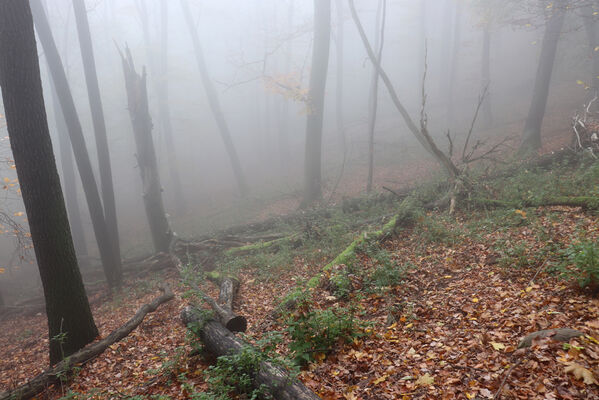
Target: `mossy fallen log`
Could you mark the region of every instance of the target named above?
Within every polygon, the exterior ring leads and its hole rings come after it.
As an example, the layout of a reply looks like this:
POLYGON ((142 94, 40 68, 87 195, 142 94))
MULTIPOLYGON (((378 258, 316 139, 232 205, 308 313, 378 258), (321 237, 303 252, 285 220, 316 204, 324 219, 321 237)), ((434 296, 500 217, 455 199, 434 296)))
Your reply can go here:
MULTIPOLYGON (((199 312, 190 307, 186 307, 181 314, 181 319, 184 325, 198 334, 208 352, 217 357, 240 353, 244 347, 249 345, 237 337, 218 322, 211 320, 203 320, 199 312)), ((296 378, 290 377, 286 370, 269 362, 262 362, 255 372, 253 385, 257 388, 266 387, 272 398, 280 400, 316 400, 321 398, 317 395, 296 378)))

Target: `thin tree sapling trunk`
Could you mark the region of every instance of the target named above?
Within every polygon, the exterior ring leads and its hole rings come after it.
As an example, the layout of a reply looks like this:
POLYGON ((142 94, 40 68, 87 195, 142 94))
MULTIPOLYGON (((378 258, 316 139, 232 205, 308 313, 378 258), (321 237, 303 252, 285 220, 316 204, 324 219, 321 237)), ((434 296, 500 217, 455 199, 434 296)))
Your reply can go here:
MULTIPOLYGON (((369 194, 372 190, 373 185, 374 163, 374 142, 376 123, 378 108, 379 80, 380 73, 374 65, 371 80, 369 104, 368 139, 369 150, 368 157, 368 166, 367 191, 369 194)), ((384 34, 386 14, 386 0, 379 0, 376 16, 375 31, 375 37, 374 46, 377 51, 377 62, 381 64, 384 45, 384 34)))
MULTIPOLYGON (((221 104, 208 70, 197 30, 187 0, 180 0, 181 5, 183 12, 190 34, 200 74, 213 115, 217 124, 223 141, 230 160, 239 191, 244 197, 249 191, 249 187, 242 169, 236 149, 232 140, 229 128, 222 110, 221 104)), ((327 3, 331 0, 325 0, 327 3)))

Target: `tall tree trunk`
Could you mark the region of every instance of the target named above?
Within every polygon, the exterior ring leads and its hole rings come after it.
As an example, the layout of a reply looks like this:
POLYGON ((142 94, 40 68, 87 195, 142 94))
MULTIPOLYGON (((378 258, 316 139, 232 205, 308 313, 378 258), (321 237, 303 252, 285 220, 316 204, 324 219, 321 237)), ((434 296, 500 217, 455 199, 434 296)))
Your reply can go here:
POLYGON ((461 1, 458 1, 455 7, 454 27, 452 43, 451 50, 452 48, 448 80, 448 90, 446 94, 447 118, 446 124, 448 129, 452 128, 455 122, 455 115, 454 99, 455 85, 457 78, 459 59, 459 54, 461 43, 462 17, 463 11, 463 6, 461 1))
POLYGON ((566 12, 565 7, 567 3, 563 0, 555 2, 548 21, 547 21, 536 75, 531 104, 522 136, 522 141, 519 150, 521 155, 536 151, 541 148, 541 130, 543 119, 545 114, 551 80, 558 44, 564 21, 566 12))
POLYGON ((120 263, 118 256, 114 251, 108 229, 105 221, 102 203, 87 150, 82 129, 68 84, 67 78, 51 32, 50 27, 40 0, 30 0, 31 9, 38 34, 48 62, 69 133, 71 143, 85 194, 102 263, 109 287, 120 287, 122 280, 122 272, 119 267, 120 263))
POLYGON ((111 162, 103 106, 99 87, 92 41, 86 8, 84 0, 73 0, 73 8, 75 17, 87 88, 94 129, 99 168, 104 215, 114 256, 115 268, 122 270, 120 252, 120 243, 111 162))
POLYGON ((409 130, 419 142, 443 167, 453 183, 459 177, 460 172, 451 159, 439 149, 435 142, 428 131, 425 117, 423 115, 419 129, 400 100, 395 89, 392 84, 390 78, 377 60, 377 57, 366 35, 357 13, 354 0, 348 0, 349 5, 353 20, 359 33, 360 37, 371 62, 378 70, 381 79, 388 91, 394 105, 404 120, 409 130))
POLYGON ((324 101, 329 59, 331 24, 331 0, 314 0, 314 37, 311 73, 309 87, 308 112, 306 128, 304 191, 304 197, 302 201, 302 207, 306 207, 311 205, 322 198, 322 190, 321 185, 322 177, 321 173, 322 155, 322 134, 324 110, 324 101))
POLYGON ((420 13, 420 21, 419 25, 420 29, 420 42, 419 63, 418 74, 416 82, 421 82, 423 76, 425 72, 425 59, 427 55, 427 0, 420 0, 421 4, 420 13))
POLYGON ((149 19, 145 0, 139 1, 139 8, 142 25, 142 30, 145 44, 148 67, 153 89, 156 95, 156 102, 158 110, 158 118, 161 135, 165 142, 169 177, 169 186, 172 187, 172 194, 177 213, 181 215, 186 213, 186 204, 183 192, 179 171, 173 134, 169 98, 168 71, 168 45, 169 11, 167 0, 160 0, 160 42, 158 63, 152 51, 152 41, 150 36, 149 19))
POLYGON ((72 149, 69 143, 68 131, 63 114, 60 108, 60 102, 57 95, 54 83, 50 78, 52 88, 54 116, 57 132, 63 177, 64 194, 75 248, 77 255, 85 257, 89 255, 86 242, 77 192, 76 173, 73 161, 72 149))
POLYGON ((154 144, 152 137, 152 123, 149 111, 146 81, 146 72, 144 68, 141 76, 136 72, 131 55, 127 47, 126 55, 122 56, 123 68, 128 98, 128 106, 136 143, 138 165, 141 176, 145 209, 151 232, 155 251, 168 253, 173 234, 170 228, 164 209, 162 197, 162 187, 160 183, 159 173, 154 144))
POLYGON ((592 65, 591 78, 589 84, 595 93, 593 93, 594 96, 599 88, 599 41, 597 16, 593 15, 595 11, 591 5, 588 5, 582 8, 582 16, 588 41, 590 51, 590 55, 592 59, 592 65))
MULTIPOLYGON (((368 140, 369 147, 368 160, 368 167, 367 190, 368 193, 372 192, 374 167, 374 141, 378 107, 379 77, 380 75, 378 69, 373 65, 371 81, 369 104, 368 140)), ((374 48, 377 49, 377 62, 380 64, 382 60, 382 56, 384 45, 384 34, 386 14, 386 0, 379 0, 376 15, 374 48)))
POLYGON ((94 323, 78 266, 70 231, 69 224, 52 147, 44 104, 39 65, 31 12, 27 1, 17 0, 3 0, 0 4, 0 82, 12 149, 44 291, 48 321, 50 344, 50 363, 54 364, 88 344, 99 334, 94 323))
POLYGON ((337 37, 336 38, 336 125, 339 137, 339 142, 344 153, 344 155, 347 151, 347 142, 345 128, 343 108, 344 104, 343 100, 344 92, 344 58, 345 36, 345 21, 343 4, 343 0, 336 0, 337 37))
POLYGON ((486 96, 481 105, 481 111, 483 119, 483 123, 489 128, 492 124, 492 119, 493 121, 491 98, 489 92, 491 81, 491 29, 490 22, 486 21, 483 28, 483 45, 482 52, 481 75, 481 93, 486 92, 486 96))
POLYGON ((451 63, 451 50, 453 45, 452 36, 452 29, 454 21, 454 13, 453 0, 444 0, 441 31, 441 54, 439 64, 440 72, 439 76, 440 78, 439 85, 440 91, 439 93, 441 97, 446 96, 449 91, 449 84, 450 68, 448 67, 451 63))
POLYGON ((159 116, 163 136, 165 140, 170 182, 173 189, 174 202, 178 215, 184 215, 187 209, 187 205, 183 191, 178 165, 171 119, 171 114, 169 98, 168 61, 168 40, 169 18, 168 0, 161 0, 161 32, 160 55, 160 72, 158 90, 159 116))
MULTIPOLYGON (((212 112, 218 127, 232 166, 233 172, 236 179, 239 191, 244 196, 250 191, 242 169, 236 149, 232 140, 228 125, 224 116, 218 95, 211 80, 205 60, 198 34, 187 0, 180 0, 181 5, 190 34, 201 77, 212 112)), ((330 2, 330 0, 325 1, 330 2)))

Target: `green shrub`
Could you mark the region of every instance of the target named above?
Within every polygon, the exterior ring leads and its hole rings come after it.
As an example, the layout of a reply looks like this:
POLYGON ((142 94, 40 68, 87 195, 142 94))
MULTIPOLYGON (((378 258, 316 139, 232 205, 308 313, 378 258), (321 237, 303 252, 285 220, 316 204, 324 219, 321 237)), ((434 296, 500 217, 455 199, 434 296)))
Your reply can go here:
POLYGON ((566 261, 570 268, 562 263, 562 275, 567 278, 573 278, 577 280, 581 288, 589 288, 596 294, 599 290, 599 241, 590 241, 587 240, 572 244, 563 251, 566 261))
POLYGON ((323 310, 313 310, 307 309, 301 310, 288 319, 286 330, 289 334, 292 341, 289 346, 294 355, 294 361, 299 365, 304 365, 316 359, 317 354, 327 354, 331 352, 337 343, 349 343, 364 334, 364 324, 355 317, 355 310, 351 308, 336 307, 323 310))

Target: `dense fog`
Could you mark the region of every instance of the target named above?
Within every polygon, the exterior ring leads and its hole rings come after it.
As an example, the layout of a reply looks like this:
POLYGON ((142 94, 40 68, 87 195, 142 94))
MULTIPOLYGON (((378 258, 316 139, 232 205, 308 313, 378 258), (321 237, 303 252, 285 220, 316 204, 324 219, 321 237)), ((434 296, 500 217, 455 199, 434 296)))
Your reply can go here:
MULTIPOLYGON (((303 186, 306 117, 311 112, 307 102, 314 37, 314 6, 312 1, 284 0, 189 0, 189 15, 195 24, 208 73, 218 98, 250 190, 244 197, 239 192, 228 155, 203 84, 189 30, 179 1, 143 0, 90 0, 86 3, 107 130, 123 259, 151 253, 152 245, 142 202, 142 189, 120 55, 128 46, 138 72, 145 68, 155 143, 166 210, 173 230, 181 237, 198 237, 212 230, 265 217, 263 209, 284 213, 298 209, 303 186), (174 147, 169 151, 161 109, 168 102, 174 147), (182 191, 178 199, 172 171, 178 173, 182 191), (168 88, 168 98, 161 89, 162 84, 168 88)), ((447 131, 460 154, 483 92, 485 96, 473 130, 473 141, 485 140, 488 146, 510 137, 504 145, 516 150, 530 107, 544 32, 553 7, 551 2, 432 0, 388 0, 385 5, 382 65, 413 121, 420 122, 423 99, 423 75, 429 131, 444 152, 448 149, 447 131), (485 42, 489 47, 489 78, 485 77, 485 42)), ((368 169, 368 128, 373 68, 345 1, 332 1, 330 49, 325 96, 322 154, 324 200, 333 202, 365 192, 368 169)), ((593 97, 593 53, 584 26, 585 10, 573 6, 567 14, 557 50, 542 133, 544 143, 570 129, 570 117, 593 97)), ((436 162, 417 142, 391 101, 387 87, 379 81, 374 147, 374 189, 403 186, 409 176, 430 176, 440 168, 436 162)), ((0 210, 5 217, 0 228, 0 289, 15 297, 22 288, 40 288, 32 250, 20 250, 8 218, 28 228, 9 144, 4 114, 0 107, 0 210), (20 285, 7 284, 17 277, 20 285)), ((97 169, 98 163, 92 122, 72 4, 69 0, 46 0, 47 15, 65 67, 93 166, 97 169)), ((62 128, 43 49, 38 45, 45 103, 58 167, 62 181, 65 159, 58 138, 62 128)), ((99 261, 88 211, 78 174, 76 180, 79 212, 67 203, 69 214, 81 213, 87 254, 79 254, 81 266, 97 265, 99 261)), ((357 12, 372 45, 380 42, 383 3, 376 0, 355 0, 357 12)))

